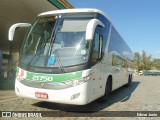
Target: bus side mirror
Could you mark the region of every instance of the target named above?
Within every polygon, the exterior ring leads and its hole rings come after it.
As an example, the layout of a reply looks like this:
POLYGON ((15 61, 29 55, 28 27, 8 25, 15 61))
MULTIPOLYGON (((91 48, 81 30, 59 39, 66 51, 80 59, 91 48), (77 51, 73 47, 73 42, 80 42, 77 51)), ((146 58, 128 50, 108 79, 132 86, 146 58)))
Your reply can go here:
POLYGON ((13 24, 9 29, 8 36, 9 41, 13 41, 14 35, 16 28, 22 27, 20 28, 26 28, 31 26, 31 24, 27 23, 15 23, 17 24, 13 24))
POLYGON ((102 27, 106 27, 105 26, 102 22, 97 19, 91 19, 88 23, 86 29, 86 40, 93 40, 94 35, 95 31, 95 30, 98 25, 102 27))

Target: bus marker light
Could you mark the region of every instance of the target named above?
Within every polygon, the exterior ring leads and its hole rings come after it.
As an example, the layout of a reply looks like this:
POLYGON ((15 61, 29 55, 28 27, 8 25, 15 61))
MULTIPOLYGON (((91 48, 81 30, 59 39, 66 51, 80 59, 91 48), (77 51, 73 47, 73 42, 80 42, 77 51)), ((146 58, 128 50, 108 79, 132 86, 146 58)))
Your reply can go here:
POLYGON ((85 76, 87 77, 84 77, 85 82, 86 81, 90 80, 90 76, 85 76))
POLYGON ((71 100, 75 99, 79 97, 80 93, 76 93, 78 94, 75 94, 71 96, 71 100))
POLYGON ((24 70, 21 70, 21 72, 20 76, 23 77, 24 75, 24 70))

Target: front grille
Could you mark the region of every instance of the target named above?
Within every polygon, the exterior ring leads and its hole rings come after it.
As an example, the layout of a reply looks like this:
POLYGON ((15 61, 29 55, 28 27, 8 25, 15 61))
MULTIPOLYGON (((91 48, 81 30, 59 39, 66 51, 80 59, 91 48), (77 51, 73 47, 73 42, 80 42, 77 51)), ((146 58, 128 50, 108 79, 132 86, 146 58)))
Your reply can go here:
POLYGON ((44 89, 49 89, 56 90, 65 89, 71 87, 70 85, 67 85, 61 82, 39 82, 31 80, 21 80, 23 81, 19 81, 24 85, 25 85, 29 87, 39 88, 44 89))

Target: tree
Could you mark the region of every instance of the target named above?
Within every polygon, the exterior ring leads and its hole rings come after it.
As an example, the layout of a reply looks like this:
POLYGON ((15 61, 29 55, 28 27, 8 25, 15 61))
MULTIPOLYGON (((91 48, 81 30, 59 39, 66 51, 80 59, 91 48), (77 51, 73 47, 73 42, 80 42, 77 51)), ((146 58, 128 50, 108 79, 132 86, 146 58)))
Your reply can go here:
POLYGON ((135 52, 134 55, 134 61, 133 65, 134 63, 134 68, 139 71, 140 70, 139 65, 140 67, 140 56, 139 52, 135 52))
POLYGON ((147 56, 147 55, 143 49, 142 54, 142 61, 144 65, 142 70, 150 70, 151 68, 151 62, 152 64, 151 60, 151 56, 147 56))
POLYGON ((140 52, 135 52, 134 57, 134 68, 139 71, 142 70, 150 70, 152 66, 151 56, 148 56, 143 49, 142 54, 138 53, 140 52))
POLYGON ((158 70, 160 70, 160 59, 154 59, 152 62, 152 67, 158 70))

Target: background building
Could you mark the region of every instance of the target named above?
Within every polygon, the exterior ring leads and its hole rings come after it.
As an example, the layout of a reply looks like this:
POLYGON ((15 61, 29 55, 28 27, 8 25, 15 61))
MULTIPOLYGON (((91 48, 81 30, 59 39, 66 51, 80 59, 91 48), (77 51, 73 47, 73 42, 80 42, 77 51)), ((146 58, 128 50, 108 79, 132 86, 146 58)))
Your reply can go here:
POLYGON ((47 11, 61 9, 73 8, 73 6, 65 0, 1 0, 0 3, 0 47, 0 51, 3 53, 2 58, 3 59, 0 58, 1 64, 2 62, 2 68, 0 65, 0 71, 4 70, 3 71, 3 73, 1 71, 0 74, 3 74, 4 77, 8 77, 8 73, 11 69, 15 69, 18 63, 19 53, 20 48, 26 31, 23 29, 21 29, 17 30, 14 38, 13 42, 9 42, 8 39, 8 31, 11 25, 15 24, 16 23, 22 23, 20 22, 27 23, 31 23, 36 16, 40 13, 47 11))

